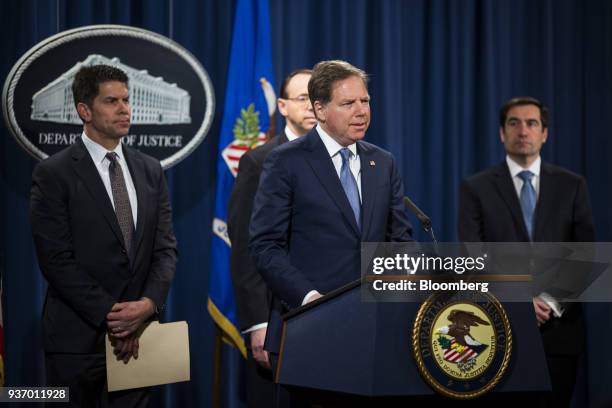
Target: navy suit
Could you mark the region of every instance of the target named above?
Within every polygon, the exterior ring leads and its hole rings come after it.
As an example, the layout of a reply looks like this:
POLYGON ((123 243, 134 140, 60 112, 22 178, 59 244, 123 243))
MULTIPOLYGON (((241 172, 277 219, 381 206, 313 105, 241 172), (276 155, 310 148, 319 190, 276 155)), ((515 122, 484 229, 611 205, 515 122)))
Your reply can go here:
POLYGON ((362 217, 360 230, 329 154, 315 127, 305 136, 293 142, 284 144, 271 152, 266 159, 255 202, 250 227, 250 250, 258 270, 264 277, 275 298, 272 308, 265 349, 278 353, 280 336, 280 317, 283 312, 300 306, 306 294, 313 289, 325 294, 360 277, 360 242, 411 241, 411 230, 403 205, 403 185, 393 158, 391 154, 367 142, 356 142, 361 165, 362 217))

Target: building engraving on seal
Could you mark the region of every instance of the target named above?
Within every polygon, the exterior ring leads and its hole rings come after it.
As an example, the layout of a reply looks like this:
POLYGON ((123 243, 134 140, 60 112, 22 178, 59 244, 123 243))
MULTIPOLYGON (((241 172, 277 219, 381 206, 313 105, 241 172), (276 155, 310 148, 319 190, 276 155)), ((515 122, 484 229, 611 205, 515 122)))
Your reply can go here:
POLYGON ((190 109, 191 96, 187 91, 173 84, 164 81, 162 77, 155 77, 149 74, 147 70, 138 70, 123 63, 117 58, 109 58, 96 54, 91 54, 84 61, 80 62, 35 93, 32 98, 32 112, 30 118, 36 121, 81 125, 82 123, 75 108, 71 86, 75 75, 82 66, 88 66, 100 64, 112 65, 124 71, 129 78, 130 100, 132 107, 132 125, 160 125, 191 124, 190 109))

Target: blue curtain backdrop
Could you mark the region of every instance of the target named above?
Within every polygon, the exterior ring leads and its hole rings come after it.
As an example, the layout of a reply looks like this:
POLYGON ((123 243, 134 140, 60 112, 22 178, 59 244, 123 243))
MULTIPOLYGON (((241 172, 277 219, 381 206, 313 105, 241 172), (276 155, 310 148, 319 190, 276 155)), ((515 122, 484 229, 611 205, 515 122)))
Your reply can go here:
MULTIPOLYGON (((394 152, 406 184, 406 191, 433 220, 438 237, 446 242, 456 240, 457 192, 461 179, 502 160, 504 154, 498 139, 497 112, 499 105, 514 95, 532 95, 544 101, 553 113, 549 140, 543 150, 543 158, 585 175, 589 184, 599 241, 612 241, 612 195, 610 185, 612 173, 612 142, 608 123, 612 113, 612 2, 605 0, 394 0, 270 0, 273 65, 278 82, 293 68, 309 66, 322 59, 343 58, 364 69, 371 74, 372 124, 366 139, 394 152)), ((183 45, 203 63, 213 81, 218 107, 210 134, 193 154, 167 173, 174 210, 175 230, 179 241, 180 259, 166 314, 166 320, 187 320, 190 324, 192 381, 156 390, 154 405, 170 407, 209 407, 211 394, 213 324, 206 310, 210 267, 211 225, 214 209, 217 153, 235 1, 173 0, 29 0, 0 2, 0 19, 3 29, 0 74, 3 81, 14 62, 34 44, 60 31, 84 25, 110 23, 137 26, 166 35, 183 45)), ((35 162, 19 147, 2 125, 0 129, 0 258, 4 284, 4 321, 7 357, 5 362, 7 385, 41 385, 43 371, 39 335, 39 320, 45 285, 37 266, 28 221, 28 199, 31 171, 35 162)), ((588 305, 589 343, 578 398, 579 406, 609 406, 612 402, 611 380, 612 362, 606 352, 612 319, 608 305, 588 305)), ((240 406, 241 385, 235 373, 225 383, 224 406, 240 406)), ((236 365, 236 353, 226 349, 225 364, 236 365)))

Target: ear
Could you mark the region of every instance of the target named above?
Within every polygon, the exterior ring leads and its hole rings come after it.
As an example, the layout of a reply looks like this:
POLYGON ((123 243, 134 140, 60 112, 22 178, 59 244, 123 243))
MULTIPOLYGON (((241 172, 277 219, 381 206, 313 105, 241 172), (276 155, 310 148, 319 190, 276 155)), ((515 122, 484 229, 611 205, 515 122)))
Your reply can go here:
POLYGON ((91 108, 90 110, 89 106, 82 102, 79 102, 76 107, 78 115, 84 123, 87 123, 91 121, 92 115, 91 108))
POLYGON ((317 119, 321 122, 326 122, 326 116, 327 106, 322 104, 322 103, 318 100, 314 102, 314 107, 313 105, 315 115, 317 119))
POLYGON ((287 103, 285 99, 279 98, 277 100, 277 106, 279 111, 283 117, 287 117, 288 116, 287 107, 287 103))
POLYGON ((499 130, 500 139, 503 145, 505 142, 505 137, 504 128, 502 127, 500 127, 499 130))
POLYGON ((545 128, 543 131, 543 140, 542 142, 543 144, 546 143, 548 135, 548 128, 545 128))

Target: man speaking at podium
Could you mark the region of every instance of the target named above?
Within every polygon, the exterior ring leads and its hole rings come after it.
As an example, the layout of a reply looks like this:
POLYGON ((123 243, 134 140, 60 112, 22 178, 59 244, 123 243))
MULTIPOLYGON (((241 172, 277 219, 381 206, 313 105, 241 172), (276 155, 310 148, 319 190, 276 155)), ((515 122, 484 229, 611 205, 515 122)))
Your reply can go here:
POLYGON ((272 151, 267 157, 256 197, 250 227, 250 250, 259 272, 263 275, 275 298, 271 313, 265 348, 274 355, 279 352, 281 314, 309 302, 360 277, 360 242, 411 241, 411 230, 403 204, 403 185, 394 158, 390 153, 362 140, 370 124, 370 100, 365 72, 344 61, 324 61, 315 65, 308 87, 309 94, 318 123, 307 135, 293 142, 285 144, 272 151))

